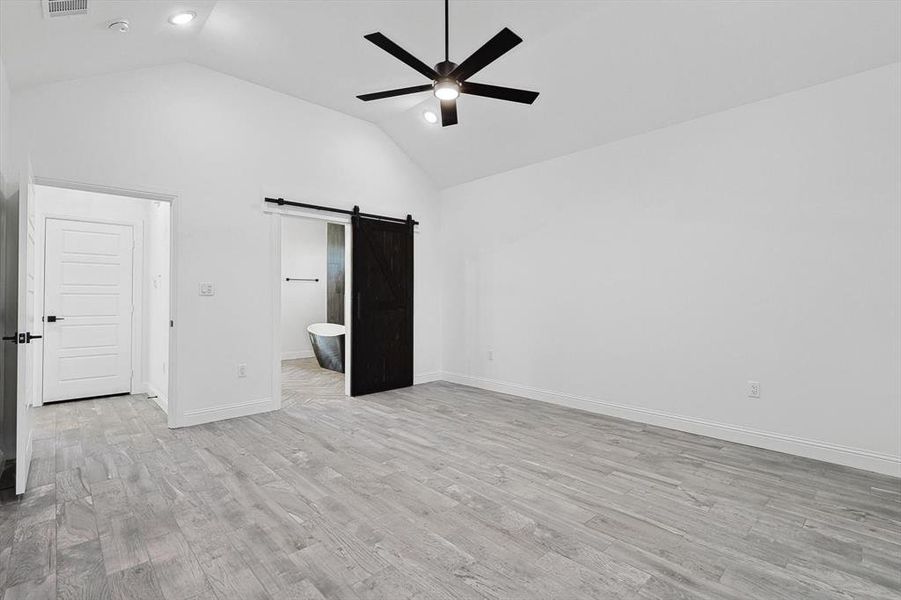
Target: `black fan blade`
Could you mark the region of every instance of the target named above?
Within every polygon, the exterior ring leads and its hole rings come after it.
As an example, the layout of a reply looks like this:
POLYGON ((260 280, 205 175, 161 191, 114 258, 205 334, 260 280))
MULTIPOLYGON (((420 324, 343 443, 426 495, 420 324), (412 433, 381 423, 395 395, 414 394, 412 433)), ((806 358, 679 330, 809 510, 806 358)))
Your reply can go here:
POLYGON ((450 125, 454 125, 458 123, 457 114, 456 100, 440 100, 441 107, 442 127, 445 127, 450 125))
POLYGON ((522 42, 521 38, 506 27, 497 34, 452 71, 449 76, 453 79, 462 82, 522 42))
POLYGON ((432 89, 432 84, 425 84, 423 85, 415 86, 373 93, 358 95, 358 98, 364 101, 369 101, 404 95, 427 91, 432 89))
POLYGON ((486 97, 515 102, 527 104, 532 104, 538 96, 538 92, 524 90, 471 82, 466 82, 461 85, 461 93, 486 97))
POLYGON ((369 34, 363 37, 393 56, 432 80, 438 79, 439 75, 436 71, 415 57, 379 32, 369 34))

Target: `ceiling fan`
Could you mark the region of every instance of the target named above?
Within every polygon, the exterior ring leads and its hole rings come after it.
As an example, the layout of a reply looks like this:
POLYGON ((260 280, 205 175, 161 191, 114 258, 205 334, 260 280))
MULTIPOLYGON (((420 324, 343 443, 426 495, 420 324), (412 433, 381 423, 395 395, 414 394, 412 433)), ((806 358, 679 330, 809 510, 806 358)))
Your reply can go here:
POLYGON ((442 126, 454 125, 458 123, 456 101, 460 94, 468 94, 527 104, 532 104, 538 96, 538 92, 470 82, 469 78, 520 43, 522 39, 508 28, 503 29, 459 65, 449 60, 448 44, 448 0, 445 0, 445 59, 433 68, 424 63, 396 44, 380 32, 364 35, 366 39, 414 69, 432 81, 432 83, 356 96, 363 101, 369 101, 422 92, 431 90, 440 101, 442 126))

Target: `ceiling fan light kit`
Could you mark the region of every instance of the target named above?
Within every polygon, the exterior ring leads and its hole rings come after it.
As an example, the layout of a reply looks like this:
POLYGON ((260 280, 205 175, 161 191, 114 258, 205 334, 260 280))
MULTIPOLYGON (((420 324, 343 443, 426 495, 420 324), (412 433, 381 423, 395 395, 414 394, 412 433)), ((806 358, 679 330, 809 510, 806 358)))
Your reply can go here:
POLYGON ((454 100, 460 95, 460 87, 458 83, 451 79, 442 79, 435 83, 434 88, 434 95, 441 100, 454 100))
POLYGON ((363 101, 369 101, 410 94, 419 93, 431 90, 440 101, 442 127, 457 124, 456 100, 462 93, 526 104, 532 104, 538 96, 538 92, 471 82, 468 79, 520 43, 522 39, 506 27, 459 65, 449 60, 448 0, 445 0, 445 60, 431 68, 378 31, 363 37, 431 80, 433 83, 356 96, 363 101))

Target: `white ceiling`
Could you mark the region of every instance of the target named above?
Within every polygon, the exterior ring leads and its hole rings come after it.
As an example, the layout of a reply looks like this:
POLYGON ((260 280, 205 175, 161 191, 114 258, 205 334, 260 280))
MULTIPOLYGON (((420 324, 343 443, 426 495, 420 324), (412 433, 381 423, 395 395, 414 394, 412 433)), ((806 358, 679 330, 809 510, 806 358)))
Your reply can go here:
POLYGON ((15 89, 34 85, 150 66, 185 61, 197 43, 197 34, 202 28, 216 2, 212 0, 190 0, 186 2, 121 0, 112 2, 89 0, 89 15, 43 18, 41 0, 0 0, 0 51, 11 85, 15 89), (188 7, 199 14, 193 26, 184 29, 171 26, 166 20, 181 7, 188 7), (130 31, 124 35, 106 28, 110 22, 122 18, 130 20, 130 31))
POLYGON ((901 3, 893 1, 602 1, 451 1, 451 59, 459 62, 506 25, 522 37, 525 42, 474 77, 475 81, 537 90, 542 94, 532 107, 466 95, 459 100, 459 125, 446 128, 426 124, 420 114, 436 102, 428 93, 367 103, 355 99, 356 94, 426 83, 422 76, 363 39, 363 34, 380 31, 430 65, 443 58, 443 7, 441 0, 331 1, 89 0, 92 12, 86 17, 43 19, 39 0, 3 0, 0 4, 0 48, 13 88, 187 60, 379 124, 442 188, 901 60, 901 3), (200 17, 188 28, 170 27, 165 18, 181 9, 195 10, 200 17), (131 20, 131 31, 124 35, 106 31, 106 23, 121 16, 131 20))

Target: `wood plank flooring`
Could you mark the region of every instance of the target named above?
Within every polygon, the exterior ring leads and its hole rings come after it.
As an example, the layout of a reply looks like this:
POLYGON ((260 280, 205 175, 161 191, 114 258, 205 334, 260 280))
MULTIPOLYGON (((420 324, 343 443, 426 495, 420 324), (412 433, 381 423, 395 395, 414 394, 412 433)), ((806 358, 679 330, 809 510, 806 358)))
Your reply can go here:
POLYGON ((861 471, 440 382, 353 400, 342 396, 341 377, 302 359, 285 364, 285 402, 282 411, 172 431, 154 402, 138 396, 63 403, 39 408, 30 483, 24 497, 0 503, 0 589, 4 600, 28 598, 136 599, 339 599, 343 600, 462 599, 901 599, 901 481, 861 471))

